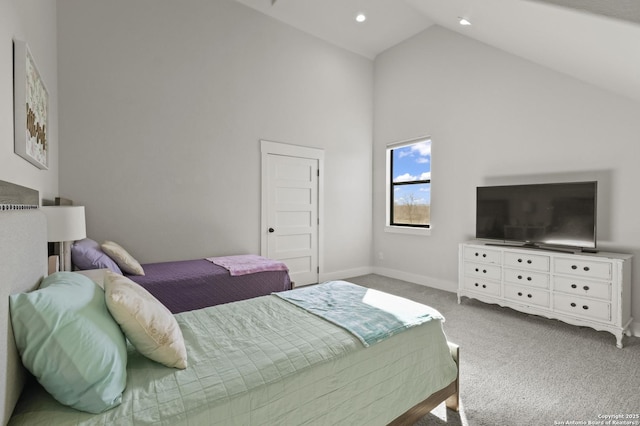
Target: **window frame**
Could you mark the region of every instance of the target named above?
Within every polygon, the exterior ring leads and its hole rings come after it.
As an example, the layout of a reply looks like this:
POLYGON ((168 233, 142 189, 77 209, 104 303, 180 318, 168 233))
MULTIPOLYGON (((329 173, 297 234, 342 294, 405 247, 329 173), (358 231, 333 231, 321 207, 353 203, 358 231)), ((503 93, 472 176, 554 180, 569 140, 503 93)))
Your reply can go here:
MULTIPOLYGON (((424 225, 416 224, 410 224, 394 223, 393 219, 394 197, 394 191, 395 187, 413 184, 431 184, 431 179, 421 179, 413 181, 399 182, 393 182, 393 150, 417 144, 421 142, 428 141, 431 145, 433 142, 431 136, 423 136, 399 142, 391 143, 386 146, 386 211, 385 232, 405 234, 422 235, 431 235, 432 223, 430 216, 429 224, 424 225)), ((431 208, 431 201, 429 204, 431 208)))

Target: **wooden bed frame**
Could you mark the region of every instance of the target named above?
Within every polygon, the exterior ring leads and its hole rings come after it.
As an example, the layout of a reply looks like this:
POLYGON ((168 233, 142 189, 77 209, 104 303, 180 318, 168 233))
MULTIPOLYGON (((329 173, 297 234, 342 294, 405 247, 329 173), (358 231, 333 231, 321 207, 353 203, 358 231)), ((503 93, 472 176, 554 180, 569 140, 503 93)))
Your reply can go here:
MULTIPOLYGON (((0 418, 2 426, 8 422, 26 381, 27 373, 23 367, 15 345, 9 313, 9 294, 31 291, 39 285, 40 281, 47 273, 46 220, 43 213, 36 209, 24 210, 17 209, 5 210, 0 209, 0 396, 0 418)), ((457 411, 459 406, 459 373, 455 380, 448 386, 434 393, 422 402, 405 412, 390 424, 395 425, 411 425, 427 414, 444 401, 449 409, 457 411)), ((459 346, 450 343, 449 348, 455 362, 459 366, 459 346)))
POLYGON ((460 366, 459 362, 460 350, 458 345, 448 342, 450 352, 458 368, 458 372, 455 381, 450 384, 446 387, 432 394, 426 399, 408 410, 388 425, 395 426, 408 426, 412 425, 423 417, 428 414, 444 401, 446 407, 457 412, 459 411, 459 370, 460 366))

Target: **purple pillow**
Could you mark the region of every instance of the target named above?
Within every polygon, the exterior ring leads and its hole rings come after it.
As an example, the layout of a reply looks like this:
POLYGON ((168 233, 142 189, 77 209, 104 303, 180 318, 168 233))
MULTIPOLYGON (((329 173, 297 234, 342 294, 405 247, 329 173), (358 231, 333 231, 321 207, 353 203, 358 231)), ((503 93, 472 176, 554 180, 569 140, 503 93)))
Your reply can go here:
POLYGON ((122 275, 122 271, 114 261, 106 254, 102 250, 99 244, 95 241, 88 238, 74 242, 71 247, 71 256, 72 262, 77 268, 81 270, 102 269, 106 268, 118 274, 122 275))

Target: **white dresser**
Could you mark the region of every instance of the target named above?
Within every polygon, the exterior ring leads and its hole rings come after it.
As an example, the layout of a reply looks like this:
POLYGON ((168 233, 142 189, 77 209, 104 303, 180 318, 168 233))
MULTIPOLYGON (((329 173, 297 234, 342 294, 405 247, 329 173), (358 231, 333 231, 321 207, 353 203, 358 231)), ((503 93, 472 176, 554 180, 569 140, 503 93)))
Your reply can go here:
POLYGON ((608 331, 616 336, 618 348, 622 348, 623 334, 630 335, 631 311, 630 283, 632 255, 603 252, 592 254, 579 252, 575 254, 505 246, 493 246, 477 241, 459 244, 459 270, 458 303, 464 295, 484 302, 497 304, 523 312, 560 320, 573 325, 586 326, 599 330, 608 331))

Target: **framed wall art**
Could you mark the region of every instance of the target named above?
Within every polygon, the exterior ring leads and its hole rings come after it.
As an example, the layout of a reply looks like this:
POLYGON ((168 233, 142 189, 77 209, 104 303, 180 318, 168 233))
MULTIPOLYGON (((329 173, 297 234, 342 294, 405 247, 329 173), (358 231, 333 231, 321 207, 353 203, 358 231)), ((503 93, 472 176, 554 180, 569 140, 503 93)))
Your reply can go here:
POLYGON ((26 42, 14 40, 13 45, 14 80, 14 152, 40 169, 47 170, 49 158, 48 93, 37 67, 26 42))

